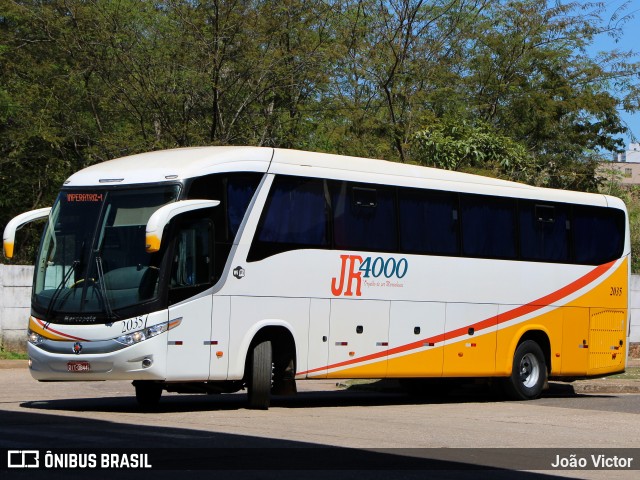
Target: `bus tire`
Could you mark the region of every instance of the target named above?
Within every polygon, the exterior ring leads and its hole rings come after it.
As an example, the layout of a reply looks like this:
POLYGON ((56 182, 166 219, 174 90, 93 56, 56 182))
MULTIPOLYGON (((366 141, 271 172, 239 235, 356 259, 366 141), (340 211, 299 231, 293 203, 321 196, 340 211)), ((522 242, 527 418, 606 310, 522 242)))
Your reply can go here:
POLYGON ((546 381, 547 371, 544 354, 539 345, 534 340, 527 340, 519 344, 514 354, 511 376, 505 379, 505 391, 510 398, 516 400, 530 400, 538 398, 542 392, 546 381))
POLYGON ((154 382, 142 381, 137 381, 133 383, 135 389, 135 393, 137 402, 142 409, 151 409, 156 407, 160 400, 163 390, 162 386, 154 382))
POLYGON ((248 407, 251 409, 268 410, 270 403, 270 396, 272 385, 273 370, 271 341, 267 340, 263 340, 255 345, 250 354, 250 358, 248 363, 249 369, 247 381, 248 397, 248 407))

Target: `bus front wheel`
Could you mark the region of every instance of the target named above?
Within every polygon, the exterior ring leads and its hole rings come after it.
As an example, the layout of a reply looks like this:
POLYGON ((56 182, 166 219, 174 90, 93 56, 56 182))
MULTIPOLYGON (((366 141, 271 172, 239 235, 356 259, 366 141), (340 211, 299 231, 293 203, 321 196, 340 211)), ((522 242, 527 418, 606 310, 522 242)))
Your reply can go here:
POLYGON ((505 379, 505 390, 508 396, 515 400, 529 400, 538 398, 541 394, 545 384, 547 372, 544 355, 539 345, 534 340, 526 340, 519 345, 515 351, 514 356, 511 376, 505 379))
POLYGON ((270 396, 272 385, 273 370, 272 355, 272 346, 271 341, 267 340, 256 343, 250 354, 248 365, 249 368, 247 381, 248 397, 248 405, 250 409, 258 409, 265 410, 269 408, 270 402, 270 396))
POLYGON ((135 390, 136 399, 140 407, 144 409, 151 409, 157 406, 160 400, 163 390, 162 386, 154 382, 142 381, 135 381, 133 383, 135 390))

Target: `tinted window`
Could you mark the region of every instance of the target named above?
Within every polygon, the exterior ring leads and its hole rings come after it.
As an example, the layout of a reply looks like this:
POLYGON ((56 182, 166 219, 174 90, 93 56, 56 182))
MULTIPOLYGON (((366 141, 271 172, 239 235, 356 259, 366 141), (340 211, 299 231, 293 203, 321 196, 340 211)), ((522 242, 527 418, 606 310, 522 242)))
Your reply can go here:
POLYGON ((334 244, 336 249, 375 251, 395 251, 397 247, 397 236, 395 202, 395 189, 373 185, 360 185, 347 182, 335 182, 332 186, 332 193, 331 198, 333 211, 334 229, 334 244))
POLYGON ((457 195, 443 192, 432 192, 415 189, 400 189, 398 194, 400 235, 401 251, 408 253, 444 255, 455 255, 459 252, 458 243, 458 218, 457 195))
POLYGON ((186 299, 207 288, 213 282, 213 264, 211 250, 212 243, 211 239, 212 223, 210 219, 205 218, 190 220, 186 217, 180 220, 180 226, 176 234, 176 239, 170 283, 170 304, 186 299))
POLYGON ((284 251, 305 248, 329 248, 329 237, 328 214, 326 206, 325 184, 323 180, 294 177, 277 176, 272 186, 266 206, 261 218, 249 256, 249 261, 255 261, 284 251))
POLYGON ((476 195, 460 195, 462 238, 462 251, 463 255, 478 257, 511 259, 516 257, 515 215, 515 201, 508 199, 476 195))
POLYGON ((261 173, 245 172, 240 173, 218 174, 210 175, 198 178, 193 181, 189 189, 188 198, 193 199, 211 199, 221 201, 220 205, 214 209, 214 220, 216 228, 216 242, 232 242, 244 217, 244 215, 262 177, 261 173))
POLYGON ((217 280, 222 274, 235 237, 249 205, 263 175, 255 172, 232 172, 234 173, 216 174, 199 177, 192 182, 189 189, 188 198, 195 199, 211 199, 221 201, 220 205, 212 209, 212 216, 214 223, 215 244, 214 261, 214 276, 217 280))
POLYGON ((625 223, 624 212, 619 210, 595 207, 581 207, 575 206, 572 227, 574 258, 576 263, 595 265, 605 263, 619 257, 622 253, 624 242, 624 229, 625 223))
POLYGON ((521 201, 519 207, 519 220, 521 256, 523 260, 558 262, 569 262, 568 224, 569 219, 568 215, 569 211, 567 205, 555 205, 521 201))

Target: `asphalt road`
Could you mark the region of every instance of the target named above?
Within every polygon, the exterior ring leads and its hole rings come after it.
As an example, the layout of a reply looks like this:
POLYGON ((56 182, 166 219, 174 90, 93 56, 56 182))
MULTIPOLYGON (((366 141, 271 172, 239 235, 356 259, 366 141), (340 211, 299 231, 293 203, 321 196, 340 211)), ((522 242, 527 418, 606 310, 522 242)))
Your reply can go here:
POLYGON ((86 471, 58 469, 54 471, 9 469, 1 478, 118 478, 175 478, 176 470, 206 471, 209 478, 385 478, 554 478, 563 477, 605 479, 640 478, 640 395, 576 395, 570 387, 554 387, 540 400, 528 402, 508 402, 489 389, 472 387, 455 390, 450 397, 420 400, 393 389, 362 390, 337 388, 334 380, 298 382, 299 394, 295 397, 276 397, 270 411, 251 411, 244 408, 246 395, 164 395, 158 410, 144 413, 137 408, 130 382, 37 383, 24 369, 0 369, 0 449, 33 449, 72 452, 103 452, 123 448, 130 452, 151 452, 152 471, 86 471), (557 456, 570 458, 571 454, 587 458, 600 455, 634 458, 633 469, 584 470, 554 470, 550 466, 557 456))

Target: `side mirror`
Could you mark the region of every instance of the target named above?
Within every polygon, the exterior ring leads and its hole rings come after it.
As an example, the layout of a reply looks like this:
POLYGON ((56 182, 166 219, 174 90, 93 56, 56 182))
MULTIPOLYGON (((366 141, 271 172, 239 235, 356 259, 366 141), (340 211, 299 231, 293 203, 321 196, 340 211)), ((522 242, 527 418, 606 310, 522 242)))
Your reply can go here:
POLYGON ((38 219, 48 217, 51 209, 50 207, 43 208, 23 213, 15 217, 9 221, 4 230, 3 239, 3 248, 5 257, 9 259, 13 257, 14 250, 15 236, 16 231, 18 230, 26 224, 38 219))
POLYGON ((214 207, 219 205, 221 201, 213 200, 184 200, 168 204, 160 208, 153 213, 147 222, 146 231, 145 248, 148 253, 153 253, 159 251, 161 246, 163 232, 165 227, 173 217, 195 210, 214 207))

